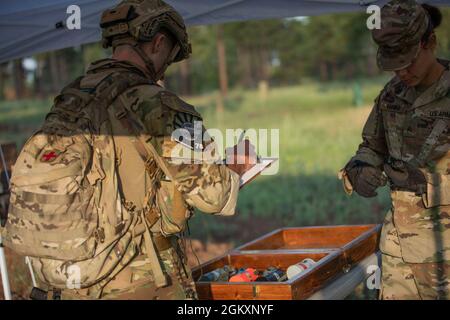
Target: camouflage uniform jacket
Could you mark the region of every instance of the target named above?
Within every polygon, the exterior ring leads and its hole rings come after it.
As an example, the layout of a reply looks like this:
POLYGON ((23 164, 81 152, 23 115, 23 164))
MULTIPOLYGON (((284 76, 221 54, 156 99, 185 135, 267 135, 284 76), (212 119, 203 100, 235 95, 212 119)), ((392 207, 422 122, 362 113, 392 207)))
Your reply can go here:
MULTIPOLYGON (((171 172, 171 179, 154 162, 144 163, 130 140, 130 133, 119 123, 115 116, 110 114, 110 118, 116 154, 119 188, 128 203, 137 210, 148 208, 147 195, 150 188, 157 188, 155 203, 151 204, 151 210, 156 210, 157 220, 150 223, 152 233, 156 235, 170 236, 184 231, 187 221, 193 215, 193 209, 197 208, 205 213, 228 216, 235 214, 239 185, 239 175, 222 164, 217 164, 217 155, 199 147, 189 140, 178 142, 171 137, 175 129, 184 129, 188 132, 202 120, 201 115, 191 106, 172 93, 157 85, 138 85, 125 90, 112 104, 108 110, 117 110, 118 105, 123 106, 142 127, 141 135, 152 144, 171 172), (172 156, 179 157, 184 156, 185 163, 172 162, 172 156)), ((105 59, 92 64, 88 73, 95 74, 109 73, 118 68, 125 68, 132 72, 139 72, 139 68, 131 64, 110 59, 105 59)), ((144 259, 147 248, 142 243, 140 251, 145 255, 138 256, 136 261, 144 259)), ((186 264, 185 257, 180 257, 186 264)), ((200 130, 206 131, 201 125, 200 130)), ((148 278, 153 279, 151 273, 148 278)))
POLYGON ((194 108, 163 88, 149 82, 140 68, 130 63, 107 59, 92 64, 86 74, 64 88, 55 99, 55 103, 40 130, 28 140, 16 163, 11 181, 11 202, 6 228, 1 230, 7 245, 14 250, 31 258, 35 272, 45 287, 65 288, 69 287, 92 288, 92 295, 98 297, 102 287, 138 256, 147 256, 156 286, 160 287, 167 284, 161 265, 162 251, 177 247, 172 235, 182 232, 195 207, 207 213, 227 215, 234 215, 239 187, 239 175, 220 163, 212 141, 207 144, 201 139, 192 139, 191 131, 200 136, 204 129, 198 122, 201 118, 194 108), (173 132, 184 131, 183 140, 179 135, 172 139, 173 132), (174 162, 172 158, 181 158, 184 163, 174 162))
MULTIPOLYGON (((441 78, 424 92, 417 94, 415 88, 406 86, 396 77, 389 82, 378 97, 363 130, 363 140, 354 158, 380 168, 389 158, 406 162, 420 169, 424 174, 427 180, 426 192, 420 197, 411 192, 391 190, 393 224, 399 237, 391 243, 383 237, 381 247, 383 252, 396 256, 402 256, 406 262, 417 263, 450 260, 450 144, 449 133, 450 111, 450 73, 448 61, 439 61, 447 67, 441 78)), ((384 235, 389 234, 389 230, 383 230, 384 235)))
MULTIPOLYGON (((186 137, 185 141, 172 138, 175 129, 185 129, 185 133, 191 133, 193 127, 198 128, 201 115, 191 106, 172 93, 157 85, 145 84, 129 88, 116 98, 108 109, 116 152, 116 159, 119 189, 131 210, 151 210, 158 218, 149 225, 154 236, 170 236, 184 231, 187 220, 192 216, 195 207, 205 213, 227 216, 235 214, 239 184, 239 175, 222 164, 217 164, 217 155, 198 146, 199 142, 202 146, 203 142, 186 137), (151 143, 169 170, 171 178, 167 176, 155 162, 144 163, 130 137, 130 133, 119 122, 115 113, 121 105, 142 130, 139 135, 144 136, 147 143, 151 143), (148 195, 151 188, 156 188, 156 198, 153 203, 148 203, 148 195), (184 157, 183 163, 179 163, 180 157, 184 157), (174 161, 173 156, 179 161, 174 161)), ((126 69, 130 72, 141 72, 138 67, 129 63, 108 59, 91 64, 88 74, 97 75, 101 78, 118 69, 126 69)), ((134 258, 128 266, 133 270, 137 268, 133 264, 140 265, 146 258, 147 247, 142 243, 139 250, 142 254, 134 258)), ((155 276, 146 264, 144 273, 131 271, 134 277, 147 278, 150 282, 155 276)), ((186 264, 185 253, 181 252, 180 260, 166 261, 163 257, 163 251, 159 253, 163 266, 181 263, 186 264)), ((189 279, 179 281, 182 287, 189 283, 189 279)), ((114 270, 108 278, 111 279, 120 270, 114 270)), ((200 129, 203 134, 206 129, 200 124, 200 129)), ((195 288, 191 284, 185 288, 195 288)), ((190 270, 184 265, 185 271, 190 270)))
MULTIPOLYGON (((118 97, 113 104, 121 103, 144 128, 143 133, 165 161, 172 175, 173 181, 163 174, 161 180, 156 186, 159 187, 157 204, 159 208, 161 217, 172 214, 173 188, 181 193, 183 204, 187 210, 184 214, 188 219, 194 207, 205 213, 220 215, 234 215, 239 187, 239 176, 233 171, 221 164, 213 163, 217 158, 212 159, 210 154, 203 154, 201 148, 190 143, 181 143, 171 138, 174 130, 186 128, 190 133, 193 127, 202 121, 201 115, 191 106, 172 93, 157 85, 140 85, 128 89, 118 97), (172 156, 184 155, 183 164, 172 160, 172 156)), ((112 125, 116 150, 120 184, 124 197, 139 209, 143 207, 147 189, 154 185, 152 179, 156 178, 139 156, 132 144, 128 143, 129 133, 112 119, 112 125)), ((96 73, 117 67, 130 69, 138 73, 138 69, 135 65, 106 58, 91 65, 90 72, 96 73)), ((152 230, 156 232, 161 231, 166 234, 176 233, 169 230, 160 230, 161 221, 152 230)), ((159 169, 155 166, 154 171, 159 169)), ((203 133, 204 128, 200 127, 203 133)))

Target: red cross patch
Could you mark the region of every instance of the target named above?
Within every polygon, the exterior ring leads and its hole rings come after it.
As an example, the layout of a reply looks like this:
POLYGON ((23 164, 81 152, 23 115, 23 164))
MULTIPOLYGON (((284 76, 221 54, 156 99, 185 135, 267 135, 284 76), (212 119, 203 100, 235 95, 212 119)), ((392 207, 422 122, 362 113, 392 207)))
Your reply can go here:
POLYGON ((59 155, 60 153, 57 151, 46 151, 41 157, 41 162, 51 162, 56 159, 59 155))

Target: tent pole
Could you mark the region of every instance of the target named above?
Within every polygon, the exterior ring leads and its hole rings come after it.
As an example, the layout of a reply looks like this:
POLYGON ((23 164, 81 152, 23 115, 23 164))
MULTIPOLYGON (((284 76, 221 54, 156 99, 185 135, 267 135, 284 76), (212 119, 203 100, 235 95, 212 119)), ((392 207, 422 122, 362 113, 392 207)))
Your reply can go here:
MULTIPOLYGON (((0 271, 3 288, 4 296, 5 300, 12 300, 10 286, 8 273, 5 253, 2 238, 0 233, 0 271)), ((7 183, 9 187, 10 180, 9 177, 7 170, 8 170, 3 152, 1 145, 0 146, 0 155, 5 174, 7 183)))

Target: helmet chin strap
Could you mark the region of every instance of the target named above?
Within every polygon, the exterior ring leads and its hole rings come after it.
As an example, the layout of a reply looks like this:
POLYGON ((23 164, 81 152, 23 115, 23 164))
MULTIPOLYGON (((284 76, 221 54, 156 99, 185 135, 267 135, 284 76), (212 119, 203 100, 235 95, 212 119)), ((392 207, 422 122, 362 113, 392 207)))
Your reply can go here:
POLYGON ((143 61, 146 67, 149 76, 151 80, 155 83, 162 79, 166 70, 170 64, 174 61, 180 50, 180 47, 178 43, 174 45, 170 53, 163 64, 158 72, 156 70, 153 62, 139 45, 137 42, 133 47, 134 51, 138 54, 143 61))
POLYGON ((158 75, 155 69, 154 64, 145 53, 139 45, 139 43, 137 43, 131 47, 134 49, 134 50, 140 57, 143 61, 145 65, 147 73, 147 74, 151 80, 151 81, 155 83, 160 79, 161 75, 158 75))

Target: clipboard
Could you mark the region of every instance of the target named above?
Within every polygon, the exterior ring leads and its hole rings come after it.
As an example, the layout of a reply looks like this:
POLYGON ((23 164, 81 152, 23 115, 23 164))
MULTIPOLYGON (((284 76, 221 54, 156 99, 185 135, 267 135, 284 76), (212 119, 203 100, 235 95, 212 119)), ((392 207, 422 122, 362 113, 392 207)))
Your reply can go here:
POLYGON ((240 178, 240 189, 250 182, 258 176, 265 170, 278 160, 278 158, 273 158, 267 157, 269 158, 259 158, 256 164, 250 169, 243 174, 240 178))

